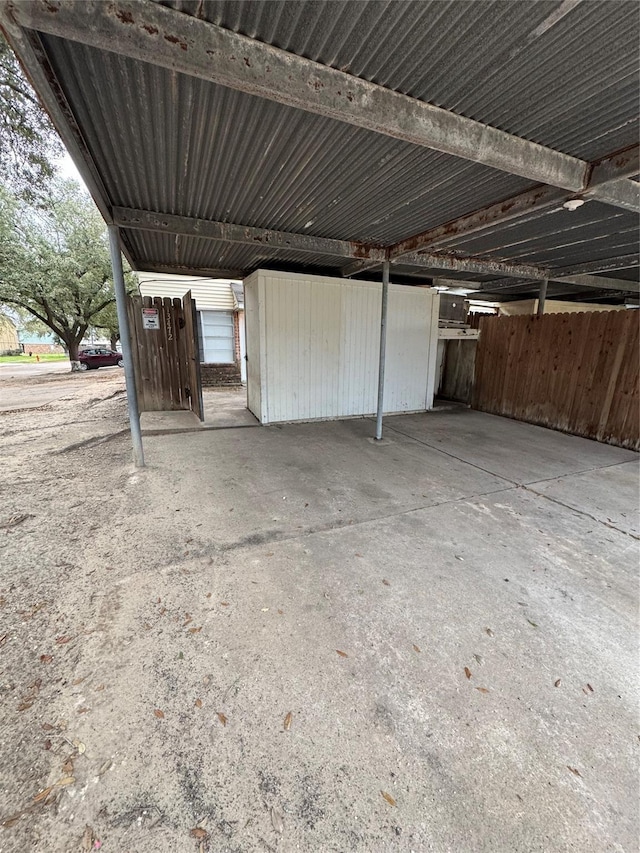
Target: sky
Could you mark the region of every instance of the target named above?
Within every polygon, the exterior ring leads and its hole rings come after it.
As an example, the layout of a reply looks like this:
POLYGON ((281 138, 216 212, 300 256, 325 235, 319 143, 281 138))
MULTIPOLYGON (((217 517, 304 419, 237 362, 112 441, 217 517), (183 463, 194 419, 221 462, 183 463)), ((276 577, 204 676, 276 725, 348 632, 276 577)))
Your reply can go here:
POLYGON ((80 183, 84 187, 84 182, 73 162, 69 153, 65 150, 63 156, 57 159, 56 162, 57 169, 60 176, 66 179, 74 179, 80 183))

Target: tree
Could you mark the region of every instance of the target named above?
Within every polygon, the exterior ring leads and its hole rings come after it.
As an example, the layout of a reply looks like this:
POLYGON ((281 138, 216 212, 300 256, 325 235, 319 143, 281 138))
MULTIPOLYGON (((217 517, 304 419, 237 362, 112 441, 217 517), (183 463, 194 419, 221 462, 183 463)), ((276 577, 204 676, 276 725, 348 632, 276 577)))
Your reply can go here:
MULTIPOLYGON (((109 337, 111 349, 115 351, 120 335, 116 305, 113 303, 106 307, 97 315, 93 319, 92 326, 96 329, 104 332, 107 337, 109 337)), ((127 276, 125 273, 125 283, 127 284, 127 276)), ((130 286, 126 289, 131 290, 130 286)))
POLYGON ((12 50, 0 32, 0 140, 0 171, 5 182, 17 193, 31 202, 43 196, 54 173, 52 161, 63 153, 60 141, 48 117, 27 80, 12 50))
POLYGON ((30 207, 0 186, 0 303, 22 309, 44 324, 56 334, 67 349, 73 370, 78 368, 78 348, 90 325, 115 301, 106 228, 91 199, 72 181, 57 181, 51 185, 50 198, 37 208, 30 207))

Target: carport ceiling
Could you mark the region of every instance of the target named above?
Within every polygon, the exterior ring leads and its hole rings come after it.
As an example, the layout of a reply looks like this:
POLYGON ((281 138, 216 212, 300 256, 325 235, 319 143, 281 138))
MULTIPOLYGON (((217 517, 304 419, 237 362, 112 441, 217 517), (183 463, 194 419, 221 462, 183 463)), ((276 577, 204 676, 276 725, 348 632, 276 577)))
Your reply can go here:
POLYGON ((243 0, 128 0, 76 2, 69 0, 0 0, 0 21, 107 221, 120 225, 123 248, 133 268, 236 277, 262 267, 374 277, 388 254, 394 279, 422 283, 438 276, 474 281, 484 293, 527 298, 536 293, 541 280, 550 279, 549 294, 616 301, 638 293, 638 66, 639 16, 636 1, 545 0, 523 3, 483 0, 392 2, 385 0, 243 0), (572 212, 562 205, 573 198, 585 202, 572 212))

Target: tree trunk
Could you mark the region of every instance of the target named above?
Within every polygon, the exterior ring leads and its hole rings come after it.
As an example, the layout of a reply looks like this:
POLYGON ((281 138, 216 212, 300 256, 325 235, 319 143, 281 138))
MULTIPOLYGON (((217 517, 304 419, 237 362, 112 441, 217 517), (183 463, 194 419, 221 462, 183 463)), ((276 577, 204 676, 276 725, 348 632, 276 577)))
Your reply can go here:
POLYGON ((110 338, 110 346, 112 351, 116 351, 117 347, 117 343, 119 339, 119 335, 116 333, 111 333, 110 338))
POLYGON ((71 366, 71 371, 75 372, 80 370, 80 363, 78 359, 79 341, 73 340, 65 341, 67 346, 69 358, 71 366))

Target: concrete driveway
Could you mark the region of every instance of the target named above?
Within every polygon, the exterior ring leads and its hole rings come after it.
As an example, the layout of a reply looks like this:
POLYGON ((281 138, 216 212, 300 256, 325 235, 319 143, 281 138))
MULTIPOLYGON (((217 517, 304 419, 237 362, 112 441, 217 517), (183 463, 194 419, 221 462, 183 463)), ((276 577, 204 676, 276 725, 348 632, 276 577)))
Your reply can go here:
POLYGON ((19 759, 14 774, 51 764, 50 774, 30 783, 23 798, 11 794, 11 808, 59 778, 68 743, 82 743, 70 784, 11 829, 15 849, 72 850, 88 824, 107 850, 130 851, 407 851, 505 851, 636 851, 637 847, 638 689, 637 671, 638 459, 634 453, 489 415, 461 410, 387 419, 384 443, 372 443, 373 422, 366 420, 221 430, 146 437, 147 469, 131 472, 129 440, 121 436, 54 454, 41 447, 43 470, 57 500, 36 502, 35 519, 20 525, 11 536, 9 559, 22 567, 10 596, 34 606, 49 601, 3 649, 5 665, 19 653, 26 683, 34 666, 54 680, 5 735, 6 744, 18 743, 25 725, 64 728, 59 758, 48 752, 19 759), (51 654, 52 664, 38 664, 40 654, 51 654), (64 483, 71 462, 74 480, 64 483))

